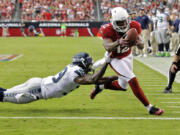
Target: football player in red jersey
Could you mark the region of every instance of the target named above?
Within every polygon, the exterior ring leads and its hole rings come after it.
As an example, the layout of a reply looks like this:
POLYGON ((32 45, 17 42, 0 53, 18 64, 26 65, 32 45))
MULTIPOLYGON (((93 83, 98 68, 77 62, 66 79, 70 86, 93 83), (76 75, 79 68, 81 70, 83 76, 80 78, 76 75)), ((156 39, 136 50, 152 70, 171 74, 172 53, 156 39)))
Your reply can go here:
MULTIPOLYGON (((110 65, 112 69, 116 72, 118 76, 118 80, 111 82, 107 84, 100 85, 96 85, 94 90, 93 91, 92 90, 89 98, 94 99, 97 94, 104 89, 127 91, 128 85, 130 86, 134 94, 142 103, 152 115, 160 115, 165 111, 162 109, 160 109, 152 105, 151 105, 140 86, 136 77, 134 73, 133 72, 133 56, 131 52, 131 46, 128 41, 123 37, 127 31, 131 28, 135 28, 140 35, 141 31, 141 27, 139 23, 135 21, 131 20, 129 20, 129 16, 127 12, 124 8, 119 7, 115 7, 117 8, 112 9, 111 13, 112 17, 111 18, 110 23, 106 24, 101 27, 101 33, 103 40, 103 45, 106 50, 106 51, 111 52, 111 60, 110 65)), ((141 39, 139 38, 136 42, 135 44, 139 49, 143 49, 143 43, 141 39)))

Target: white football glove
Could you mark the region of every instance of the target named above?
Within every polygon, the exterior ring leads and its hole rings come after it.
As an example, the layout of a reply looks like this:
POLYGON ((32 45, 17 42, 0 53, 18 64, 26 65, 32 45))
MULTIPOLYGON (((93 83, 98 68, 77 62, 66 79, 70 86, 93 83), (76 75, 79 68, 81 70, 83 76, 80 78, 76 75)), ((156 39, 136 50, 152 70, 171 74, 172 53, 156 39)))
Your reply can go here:
POLYGON ((106 51, 104 55, 104 60, 105 58, 106 63, 110 63, 111 60, 110 55, 112 54, 106 51))
POLYGON ((100 59, 94 62, 92 68, 94 70, 97 68, 101 67, 106 61, 105 62, 105 58, 101 58, 103 59, 100 59))
POLYGON ((110 57, 110 53, 106 52, 105 53, 105 54, 103 58, 98 60, 93 63, 92 69, 95 70, 97 68, 102 67, 102 66, 106 61, 106 63, 110 63, 110 59, 111 61, 110 57))

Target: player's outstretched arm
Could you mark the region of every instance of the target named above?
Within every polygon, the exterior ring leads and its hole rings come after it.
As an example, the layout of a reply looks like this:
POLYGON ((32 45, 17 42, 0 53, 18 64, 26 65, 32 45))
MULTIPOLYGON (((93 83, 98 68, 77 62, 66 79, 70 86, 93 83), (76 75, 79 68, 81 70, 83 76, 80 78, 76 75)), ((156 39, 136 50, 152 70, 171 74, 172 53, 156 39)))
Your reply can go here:
POLYGON ((107 62, 108 64, 110 61, 110 54, 112 54, 106 51, 103 58, 102 58, 98 60, 93 63, 92 68, 94 70, 98 68, 103 66, 103 64, 107 62))
POLYGON ((96 71, 94 74, 87 74, 84 76, 75 78, 75 80, 74 80, 76 83, 85 85, 90 84, 96 84, 98 81, 104 74, 108 65, 108 63, 104 63, 102 67, 101 66, 100 70, 96 71))
POLYGON ((107 77, 103 77, 98 80, 96 84, 100 85, 101 84, 106 84, 114 81, 118 79, 118 76, 105 76, 107 77))
POLYGON ((110 53, 106 52, 104 56, 104 62, 101 68, 99 68, 101 69, 92 74, 87 74, 81 77, 79 77, 75 78, 75 79, 74 81, 79 84, 85 84, 83 85, 88 84, 96 84, 101 77, 102 79, 102 77, 104 74, 107 68, 108 64, 109 64, 111 59, 110 58, 110 53))

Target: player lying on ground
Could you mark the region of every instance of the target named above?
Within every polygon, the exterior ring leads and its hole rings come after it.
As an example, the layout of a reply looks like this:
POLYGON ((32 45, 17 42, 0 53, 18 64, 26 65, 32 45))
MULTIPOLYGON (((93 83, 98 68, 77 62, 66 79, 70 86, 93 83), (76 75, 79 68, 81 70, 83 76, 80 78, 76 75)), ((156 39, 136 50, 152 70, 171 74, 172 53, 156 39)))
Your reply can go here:
POLYGON ((105 61, 101 69, 92 74, 89 74, 90 70, 91 72, 91 67, 93 63, 93 61, 91 57, 88 53, 78 53, 73 57, 72 64, 67 65, 62 72, 59 73, 54 76, 50 76, 43 78, 32 78, 23 84, 18 85, 14 87, 7 89, 0 88, 0 101, 5 102, 9 102, 21 104, 26 103, 32 102, 37 100, 42 99, 56 98, 64 96, 75 89, 79 87, 79 85, 84 84, 82 85, 91 84, 102 84, 117 79, 117 76, 107 77, 102 77, 104 74, 110 60, 108 55, 105 55, 105 61))
MULTIPOLYGON (((116 72, 118 76, 117 80, 112 82, 100 85, 96 85, 95 89, 91 92, 90 97, 92 99, 94 99, 96 95, 97 94, 105 88, 105 89, 118 90, 124 91, 128 88, 128 84, 130 86, 134 94, 148 110, 150 114, 156 115, 160 115, 165 111, 163 110, 152 106, 146 97, 138 82, 134 73, 133 72, 133 56, 131 50, 132 45, 136 45, 139 49, 143 49, 143 44, 138 35, 139 34, 141 33, 141 27, 139 23, 135 21, 131 21, 129 20, 129 16, 127 12, 124 8, 118 7, 117 7, 111 10, 111 22, 102 26, 101 29, 101 33, 103 40, 103 44, 106 51, 111 52, 111 58, 110 65, 112 69, 116 72)), ((97 62, 101 63, 101 60, 97 62)), ((98 68, 98 63, 96 65, 98 68)))

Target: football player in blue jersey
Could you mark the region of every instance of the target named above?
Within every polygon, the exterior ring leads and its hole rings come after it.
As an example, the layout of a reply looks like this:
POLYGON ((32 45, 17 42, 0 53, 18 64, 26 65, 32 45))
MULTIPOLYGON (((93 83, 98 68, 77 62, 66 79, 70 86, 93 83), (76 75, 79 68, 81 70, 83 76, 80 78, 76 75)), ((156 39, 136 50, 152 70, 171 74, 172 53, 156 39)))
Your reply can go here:
POLYGON ((103 63, 101 68, 97 71, 92 74, 88 74, 90 73, 93 62, 92 57, 87 53, 83 52, 76 54, 73 58, 72 63, 66 66, 63 71, 60 72, 55 75, 50 76, 43 78, 32 78, 27 81, 24 83, 13 87, 8 89, 0 88, 0 101, 3 102, 8 102, 20 104, 28 103, 41 99, 45 99, 56 98, 61 97, 66 95, 70 92, 77 88, 82 84, 82 85, 93 84, 101 84, 109 82, 117 79, 117 76, 107 77, 102 77, 104 74, 110 60, 109 54, 106 53, 105 57, 104 58, 104 63, 103 63))

